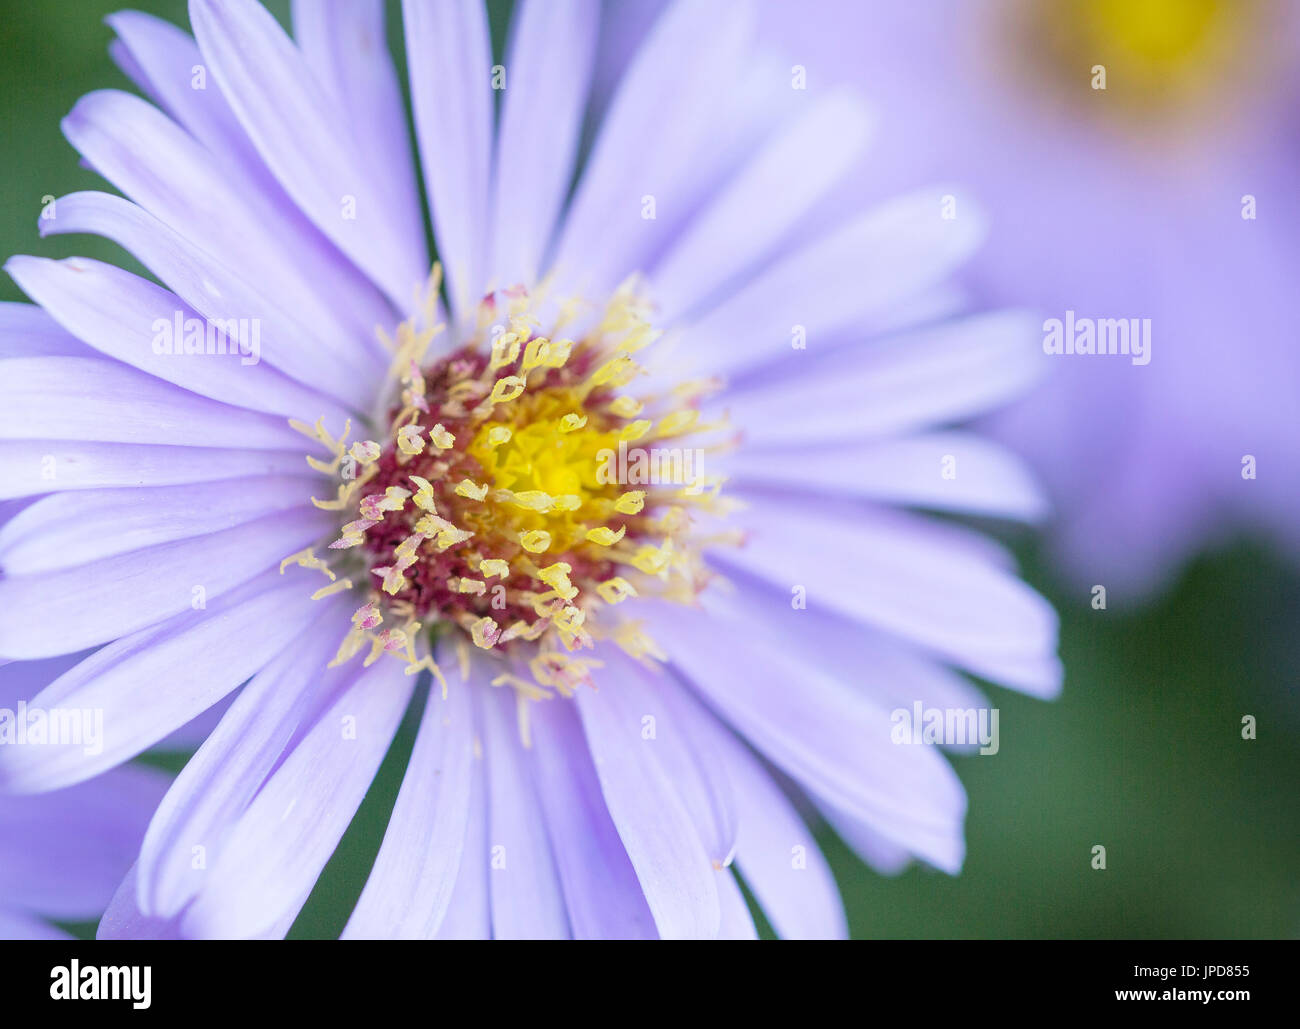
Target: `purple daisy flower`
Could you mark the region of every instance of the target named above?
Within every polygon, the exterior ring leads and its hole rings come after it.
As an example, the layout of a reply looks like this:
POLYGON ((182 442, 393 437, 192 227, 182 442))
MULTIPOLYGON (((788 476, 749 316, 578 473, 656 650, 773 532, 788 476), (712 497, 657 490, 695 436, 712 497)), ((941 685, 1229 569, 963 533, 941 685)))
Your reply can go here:
POLYGON ((1045 697, 1060 689, 1055 616, 991 539, 909 508, 1034 520, 1043 500, 1017 460, 955 424, 1021 393, 1036 376, 1037 320, 1011 310, 959 317, 946 279, 980 241, 984 223, 971 206, 948 218, 941 187, 865 210, 828 203, 868 136, 857 97, 807 84, 798 68, 756 49, 747 6, 673 3, 642 38, 579 163, 600 18, 592 0, 520 3, 502 66, 493 66, 485 13, 476 2, 407 3, 404 14, 414 126, 440 264, 430 265, 402 102, 377 3, 295 4, 295 44, 253 0, 193 0, 194 37, 138 13, 114 16, 114 56, 157 105, 114 91, 86 96, 64 122, 70 142, 129 199, 89 192, 59 199, 43 231, 96 233, 123 244, 163 286, 94 261, 12 258, 7 270, 39 307, 4 308, 0 489, 34 500, 0 529, 0 657, 23 661, 97 647, 36 699, 105 710, 103 753, 0 751, 0 784, 29 793, 76 783, 122 762, 244 686, 164 799, 100 931, 112 936, 280 936, 289 928, 358 807, 421 681, 431 682, 410 761, 377 859, 345 934, 357 937, 752 937, 737 870, 782 936, 843 936, 846 926, 834 882, 793 795, 802 794, 876 867, 893 871, 914 858, 953 873, 963 861, 964 790, 938 748, 896 743, 896 709, 974 710, 986 704, 962 672, 1045 697))
POLYGON ((97 922, 135 859, 149 821, 170 782, 167 776, 143 767, 123 766, 76 786, 37 796, 0 795, 0 939, 64 939, 70 936, 51 922, 97 922))
POLYGON ((1293 281, 1300 254, 1295 193, 1298 13, 1293 5, 1267 0, 1071 0, 1056 5, 975 0, 920 6, 903 2, 848 7, 828 0, 794 18, 774 7, 769 16, 819 75, 850 80, 882 101, 882 153, 871 169, 887 186, 934 174, 959 177, 992 209, 997 226, 978 265, 980 292, 990 302, 1032 302, 1045 321, 1144 319, 1150 346, 1142 358, 1082 351, 1041 356, 1051 380, 998 422, 995 435, 1028 454, 1054 497, 1051 545, 1062 569, 1079 584, 1106 584, 1116 602, 1144 598, 1167 583, 1189 557, 1242 531, 1259 533, 1300 556, 1295 507, 1300 491, 1300 436, 1293 429, 1300 361, 1290 330, 1299 311, 1293 281), (824 31, 829 19, 848 20, 839 34, 824 31))
MULTIPOLYGON (((171 779, 157 770, 132 765, 116 768, 87 782, 47 794, 24 796, 0 794, 0 939, 70 939, 54 922, 81 922, 98 920, 136 856, 148 824, 171 779)), ((27 695, 37 681, 44 683, 68 662, 58 659, 0 668, 0 748, 46 746, 51 734, 47 711, 38 716, 26 708, 27 695)), ((97 745, 92 728, 81 744, 93 748, 97 745)))

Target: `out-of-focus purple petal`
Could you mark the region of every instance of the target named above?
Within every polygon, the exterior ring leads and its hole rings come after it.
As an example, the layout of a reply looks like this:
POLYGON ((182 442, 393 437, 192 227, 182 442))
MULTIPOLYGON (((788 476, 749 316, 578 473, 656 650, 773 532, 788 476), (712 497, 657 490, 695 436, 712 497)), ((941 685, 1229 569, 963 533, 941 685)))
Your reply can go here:
POLYGON ((706 604, 711 617, 703 620, 699 612, 665 604, 655 610, 652 623, 677 667, 724 717, 775 763, 806 786, 836 798, 839 804, 876 822, 936 866, 953 872, 960 867, 965 796, 960 784, 942 755, 932 748, 894 746, 889 712, 815 667, 759 638, 735 608, 735 601, 714 598, 706 604), (718 639, 737 641, 737 646, 718 647, 718 639))
POLYGON ((95 917, 105 908, 136 855, 149 820, 167 788, 170 777, 159 771, 141 766, 124 766, 72 787, 37 796, 0 796, 0 906, 17 907, 55 919, 77 920, 95 917))
POLYGON ((135 940, 170 940, 183 938, 178 921, 158 918, 143 914, 136 903, 137 891, 137 868, 133 865, 119 886, 101 920, 96 933, 96 939, 135 940))
POLYGON ((867 822, 846 813, 823 801, 818 804, 819 809, 840 837, 866 862, 877 871, 885 875, 898 875, 912 863, 912 856, 905 847, 891 840, 867 822))
MULTIPOLYGON (((207 89, 205 61, 192 36, 172 23, 141 11, 123 10, 108 15, 104 21, 118 37, 109 54, 142 91, 179 124, 214 153, 221 153, 226 162, 236 162, 248 170, 263 169, 257 155, 220 89, 207 89), (196 81, 202 81, 204 88, 196 88, 196 81), (204 79, 197 80, 201 68, 204 79)), ((274 182, 267 173, 264 185, 274 182)))
POLYGON ((866 110, 856 97, 844 91, 816 99, 787 126, 783 126, 692 220, 649 274, 664 322, 674 321, 710 299, 744 273, 762 266, 782 241, 826 192, 843 176, 865 144, 868 125, 866 110))
POLYGON ((23 911, 0 907, 0 940, 18 941, 23 940, 69 940, 74 937, 38 917, 23 911))
POLYGON ((871 331, 895 309, 932 288, 969 257, 984 235, 984 218, 968 203, 961 219, 944 220, 942 213, 943 188, 932 188, 901 197, 869 211, 770 266, 726 300, 684 329, 680 358, 701 374, 737 375, 792 352, 792 328, 803 327, 809 349, 832 345, 842 331, 871 331))
POLYGON ((52 356, 95 356, 95 352, 65 330, 37 305, 17 302, 0 302, 0 358, 52 356))
POLYGON ((600 291, 616 285, 629 274, 643 269, 658 247, 699 202, 696 162, 712 134, 726 131, 731 93, 742 76, 754 23, 749 3, 728 4, 720 18, 719 7, 692 0, 674 4, 657 22, 617 88, 569 210, 557 246, 554 271, 567 290, 600 291), (654 198, 655 217, 643 216, 646 197, 654 198))
POLYGON ((756 940, 758 936, 757 929, 742 892, 736 880, 734 872, 729 868, 717 869, 718 891, 721 909, 721 921, 719 938, 729 940, 756 940))
POLYGON ((0 708, 13 709, 19 700, 28 701, 60 676, 90 655, 93 651, 87 651, 30 661, 11 661, 0 666, 0 708))
POLYGON ((715 406, 724 405, 754 448, 808 446, 834 441, 877 437, 956 422, 984 412, 1026 391, 1043 373, 1038 319, 1022 311, 998 311, 911 329, 885 339, 847 343, 809 341, 809 351, 791 349, 788 336, 785 355, 773 361, 756 381, 726 390, 715 406))
POLYGON ((910 707, 918 700, 930 708, 977 708, 987 706, 987 698, 967 678, 890 633, 870 627, 829 610, 815 602, 804 608, 794 608, 790 590, 764 581, 748 573, 731 572, 746 617, 754 625, 756 633, 778 649, 816 654, 818 667, 832 677, 858 690, 862 696, 879 705, 910 707))
POLYGON ((737 516, 738 523, 753 529, 745 547, 718 558, 727 567, 739 567, 788 590, 797 584, 806 587, 809 601, 896 634, 975 673, 1036 695, 1052 696, 1060 689, 1061 667, 1055 656, 1058 620, 1050 605, 1010 572, 986 559, 982 547, 964 547, 956 530, 910 514, 860 505, 838 507, 826 499, 814 505, 802 497, 786 496, 779 505, 769 501, 737 516))
POLYGON ((1005 447, 972 433, 952 431, 931 433, 862 444, 842 443, 821 444, 809 451, 793 448, 779 450, 749 445, 726 459, 728 477, 741 489, 757 487, 780 492, 860 498, 879 503, 1015 519, 1034 522, 1047 515, 1047 501, 1025 463, 1005 447))

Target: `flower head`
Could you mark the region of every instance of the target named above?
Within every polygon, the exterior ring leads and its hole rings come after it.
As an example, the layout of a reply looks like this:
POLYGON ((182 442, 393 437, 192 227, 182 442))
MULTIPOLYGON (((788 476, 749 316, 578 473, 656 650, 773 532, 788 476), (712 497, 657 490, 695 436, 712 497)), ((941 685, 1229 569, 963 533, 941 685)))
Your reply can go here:
POLYGON ((49 457, 54 477, 8 476, 10 496, 43 496, 0 528, 0 657, 27 659, 98 646, 43 693, 103 704, 109 729, 103 755, 0 753, 0 785, 34 792, 85 779, 134 754, 242 684, 244 688, 169 792, 102 930, 115 935, 272 936, 286 932, 362 799, 413 698, 424 708, 409 765, 375 866, 347 929, 348 936, 747 936, 755 931, 732 868, 736 864, 783 935, 842 935, 844 913, 808 826, 758 755, 784 771, 871 860, 890 867, 914 857, 953 872, 961 865, 964 793, 939 752, 891 743, 891 705, 981 702, 958 669, 1047 696, 1059 687, 1054 615, 1013 576, 995 543, 903 507, 1035 518, 1042 501, 1013 458, 949 424, 998 404, 1031 381, 1034 323, 1014 311, 953 318, 941 282, 981 235, 976 212, 945 219, 939 189, 863 212, 822 207, 861 150, 867 121, 854 95, 793 87, 787 70, 754 51, 749 7, 680 1, 658 19, 621 81, 583 165, 576 156, 597 38, 597 7, 584 0, 520 3, 504 67, 492 68, 485 13, 472 2, 404 5, 412 110, 440 262, 428 261, 402 109, 377 3, 295 5, 296 45, 253 0, 193 0, 195 39, 142 15, 115 16, 120 62, 162 109, 116 93, 85 97, 65 125, 82 155, 132 199, 85 193, 62 199, 46 231, 91 231, 123 242, 165 286, 89 261, 10 260, 8 270, 42 309, 7 308, 4 436, 15 464, 49 457), (190 321, 234 323, 234 349, 154 344, 190 321))

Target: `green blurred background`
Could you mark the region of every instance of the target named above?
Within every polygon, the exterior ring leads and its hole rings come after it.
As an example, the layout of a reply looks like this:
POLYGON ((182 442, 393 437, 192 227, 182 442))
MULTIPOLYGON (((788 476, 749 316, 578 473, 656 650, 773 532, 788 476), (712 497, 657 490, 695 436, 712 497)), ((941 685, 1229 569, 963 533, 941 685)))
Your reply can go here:
MULTIPOLYGON (((1066 683, 1061 700, 1046 704, 990 687, 1001 714, 1001 753, 955 760, 969 793, 967 862, 959 878, 914 868, 895 878, 877 876, 828 833, 822 837, 843 889, 854 937, 1300 937, 1300 578, 1247 539, 1199 559, 1167 594, 1139 614, 1092 610, 1088 592, 1064 587, 1039 560, 1032 536, 1014 539, 1029 581, 1048 596, 1061 614, 1066 683), (1248 713, 1258 720, 1257 740, 1241 739, 1241 718, 1248 713), (1091 849, 1106 846, 1107 869, 1091 869, 1091 849)), ((115 246, 91 237, 36 238, 42 199, 104 184, 78 164, 58 125, 80 94, 99 88, 131 88, 106 55, 110 35, 101 18, 124 5, 103 0, 51 5, 0 0, 0 142, 0 253, 99 257, 139 269, 115 246)), ((295 937, 334 936, 340 931, 376 851, 413 737, 413 711, 353 825, 292 932, 295 937)), ((151 0, 133 6, 187 25, 183 0, 151 0)), ((493 33, 500 44, 510 5, 492 6, 493 33)), ((1 278, 0 300, 24 299, 9 278, 1 278)), ((271 3, 272 10, 287 23, 287 3, 271 3)))

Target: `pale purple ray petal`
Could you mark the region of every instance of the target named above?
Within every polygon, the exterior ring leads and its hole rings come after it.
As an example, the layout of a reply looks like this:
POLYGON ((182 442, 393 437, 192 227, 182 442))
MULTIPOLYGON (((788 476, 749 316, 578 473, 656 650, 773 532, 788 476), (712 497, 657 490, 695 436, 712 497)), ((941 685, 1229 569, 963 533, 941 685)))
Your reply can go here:
MULTIPOLYGON (((107 271, 108 266, 86 259, 39 264, 45 279, 18 280, 20 286, 80 336, 99 349, 172 380, 185 369, 165 370, 177 362, 172 354, 155 361, 152 345, 157 317, 174 323, 177 310, 189 318, 188 306, 220 326, 247 324, 251 354, 240 354, 239 370, 244 373, 255 356, 295 379, 355 407, 368 404, 378 369, 366 363, 363 350, 351 344, 335 351, 312 337, 312 331, 243 279, 142 208, 122 198, 98 192, 82 192, 60 198, 60 218, 41 224, 42 233, 90 233, 112 240, 131 253, 186 303, 180 303, 163 290, 142 288, 129 273, 107 271), (99 290, 87 299, 100 301, 98 311, 85 299, 77 303, 82 279, 86 289, 97 283, 99 290), (102 296, 104 290, 130 289, 132 295, 115 302, 102 296), (111 328, 90 319, 118 315, 111 328), (152 307, 170 301, 169 306, 146 317, 152 307)), ((307 392, 293 383, 284 383, 286 396, 278 403, 295 402, 297 411, 325 403, 317 398, 304 405, 294 399, 307 392)), ((7 267, 17 280, 22 271, 21 258, 13 258, 7 267)), ((172 330, 173 352, 182 352, 184 338, 172 330)))
POLYGON ((661 937, 668 938, 714 938, 720 930, 721 913, 715 869, 697 828, 671 776, 659 759, 656 742, 643 736, 645 725, 637 705, 628 697, 622 682, 611 682, 599 691, 581 690, 577 703, 601 787, 612 819, 632 863, 661 937))
MULTIPOLYGON (((353 282, 313 258, 330 251, 301 238, 287 210, 297 210, 241 179, 236 166, 227 164, 146 101, 121 91, 101 90, 83 96, 62 123, 64 134, 94 170, 180 235, 274 297, 310 329, 312 338, 325 341, 333 353, 374 350, 374 326, 392 322, 395 310, 368 281, 353 282)), ((341 214, 341 198, 335 199, 335 211, 341 214)))
POLYGON ((237 689, 159 741, 152 749, 157 752, 165 752, 191 754, 211 735, 240 691, 237 689))
MULTIPOLYGON (((788 799, 748 748, 707 709, 673 683, 670 694, 690 702, 681 709, 691 711, 696 751, 707 756, 711 766, 727 780, 727 794, 737 828, 736 863, 780 934, 786 937, 842 937, 847 933, 836 883, 811 834, 788 799)), ((732 929, 748 934, 753 924, 747 913, 738 919, 734 911, 732 929)), ((865 653, 860 653, 859 667, 870 660, 865 653)), ((724 902, 724 936, 727 929, 727 910, 724 902)), ((816 653, 816 639, 807 642, 816 653)), ((738 590, 737 597, 745 597, 747 592, 738 590)))
MULTIPOLYGON (((274 244, 283 261, 292 262, 319 299, 318 303, 336 303, 340 320, 368 337, 374 317, 390 318, 392 309, 369 279, 299 210, 258 154, 215 81, 208 89, 206 62, 192 36, 172 24, 141 12, 121 11, 105 19, 121 38, 110 44, 110 54, 147 95, 218 158, 242 199, 252 206, 261 206, 261 217, 274 227, 274 244)), ((266 280, 249 279, 250 286, 266 280)))
POLYGON ((110 56, 147 96, 215 154, 221 154, 225 162, 237 162, 248 173, 254 173, 267 186, 274 186, 274 180, 265 169, 220 89, 208 88, 206 63, 192 36, 172 23, 141 11, 125 10, 109 14, 104 21, 118 37, 110 46, 110 56))
POLYGON ((770 138, 744 167, 693 220, 649 274, 664 323, 673 322, 715 296, 744 273, 762 265, 784 238, 847 172, 866 143, 868 122, 865 108, 853 94, 835 91, 818 98, 770 138))
POLYGON ((383 179, 369 173, 374 154, 360 154, 332 92, 324 89, 304 58, 270 13, 253 0, 225 0, 219 5, 206 0, 190 0, 190 15, 195 37, 213 75, 262 158, 300 208, 330 240, 355 261, 401 310, 413 304, 413 290, 428 274, 428 262, 420 223, 404 224, 396 215, 403 209, 400 201, 390 207, 383 193, 383 179))
POLYGON ((344 939, 429 939, 441 928, 455 892, 461 888, 463 859, 471 819, 470 810, 474 764, 475 725, 471 701, 471 691, 487 688, 486 679, 450 684, 445 701, 436 685, 430 691, 412 754, 375 864, 343 934, 344 939))
POLYGON ((529 713, 532 739, 533 769, 573 934, 576 939, 654 939, 658 935, 635 871, 609 815, 578 715, 570 701, 535 704, 529 713))
POLYGON ((754 447, 807 445, 832 440, 862 439, 955 422, 985 412, 1025 392, 1042 374, 1037 318, 1020 311, 999 311, 911 329, 890 338, 861 343, 810 343, 807 352, 787 346, 785 354, 764 369, 760 380, 725 391, 725 407, 754 447))
POLYGON ((102 746, 88 748, 77 744, 0 747, 0 787, 17 792, 44 792, 85 780, 142 752, 199 714, 248 679, 301 632, 318 612, 299 578, 282 581, 273 571, 210 603, 205 610, 190 611, 102 648, 33 697, 30 705, 46 711, 88 711, 102 718, 102 746))
POLYGON ((94 356, 94 351, 65 330, 38 306, 29 303, 3 302, 0 306, 0 358, 48 356, 94 356))
POLYGON ((859 504, 811 503, 802 497, 787 496, 778 504, 756 497, 756 506, 737 515, 738 523, 752 529, 745 547, 718 557, 725 566, 744 569, 787 590, 798 584, 806 588, 810 602, 899 635, 977 674, 1036 695, 1052 696, 1060 687, 1061 667, 1055 656, 1058 619, 1048 603, 1005 568, 988 560, 984 547, 966 548, 953 528, 916 515, 859 504))
POLYGON ((218 861, 227 831, 246 808, 275 765, 305 715, 313 698, 341 673, 323 671, 349 628, 350 602, 345 598, 323 603, 297 645, 286 647, 254 676, 185 767, 161 803, 144 839, 137 868, 140 910, 161 917, 175 917, 204 883, 209 868, 218 861), (198 868, 194 859, 197 848, 203 859, 198 868))
POLYGON ((524 0, 515 8, 506 67, 509 78, 503 99, 492 210, 493 237, 490 279, 500 286, 536 282, 548 244, 569 189, 594 58, 600 13, 597 0, 524 0))
MULTIPOLYGON (((740 831, 736 841, 737 859, 748 880, 752 866, 759 882, 749 882, 763 901, 765 891, 786 918, 791 917, 790 907, 799 907, 798 924, 817 936, 844 936, 843 916, 834 879, 807 829, 767 773, 737 738, 691 697, 696 745, 700 754, 707 754, 710 763, 727 781, 728 796, 740 831), (779 830, 788 836, 781 852, 754 853, 760 845, 770 842, 770 833, 779 830), (783 866, 804 873, 797 881, 785 875, 773 883, 774 873, 783 866)), ((723 935, 737 932, 744 937, 754 932, 747 910, 727 912, 728 898, 723 898, 723 935)), ((672 692, 682 695, 674 683, 672 692)))
POLYGON ((960 218, 945 220, 942 215, 943 188, 933 188, 899 198, 858 216, 839 229, 777 261, 734 294, 682 331, 683 373, 732 376, 791 353, 794 328, 803 328, 806 346, 813 350, 833 345, 842 331, 868 332, 883 325, 891 311, 931 289, 967 259, 984 236, 985 219, 967 202, 960 218))
POLYGON ((122 878, 134 860, 150 818, 166 790, 170 777, 157 770, 141 766, 122 766, 76 786, 36 796, 0 796, 0 897, 0 905, 21 908, 56 919, 81 920, 98 916, 108 904, 122 878))
POLYGON ((477 708, 484 744, 487 776, 488 842, 491 856, 489 878, 494 939, 567 939, 570 935, 563 894, 547 834, 547 830, 518 730, 515 692, 511 689, 481 688, 476 691, 477 708))
MULTIPOLYGON (((200 395, 253 410, 312 420, 321 412, 333 423, 341 425, 344 417, 340 408, 261 361, 271 357, 263 343, 258 308, 229 307, 216 322, 201 322, 198 314, 171 292, 109 264, 82 258, 60 261, 16 255, 4 267, 19 286, 65 328, 98 351, 200 395), (197 328, 200 353, 186 352, 186 334, 197 328), (216 353, 205 352, 210 335, 216 353)), ((104 194, 87 193, 63 198, 62 218, 51 223, 72 231, 87 231, 77 217, 88 209, 148 215, 127 201, 104 194)), ((156 230, 168 231, 155 220, 156 230)))
POLYGON ((668 0, 647 0, 634 4, 619 4, 602 0, 597 56, 593 76, 591 104, 593 117, 602 118, 610 100, 617 91, 617 86, 631 65, 638 50, 667 6, 668 0))
POLYGON ((917 700, 930 707, 967 709, 987 706, 987 698, 967 678, 888 632, 875 629, 828 610, 814 598, 805 606, 795 607, 792 592, 742 572, 732 572, 732 580, 737 586, 735 597, 745 619, 755 624, 758 635, 783 650, 816 654, 818 666, 828 674, 853 687, 879 705, 910 708, 917 700))
POLYGON ((730 782, 721 766, 711 759, 712 736, 719 728, 713 715, 669 677, 650 670, 611 646, 601 658, 606 661, 605 673, 619 680, 619 702, 625 715, 635 717, 652 746, 657 761, 674 784, 715 867, 726 867, 734 856, 737 834, 737 820, 730 782))
POLYGON ((275 512, 299 508, 310 511, 307 499, 313 492, 322 493, 319 480, 306 476, 295 478, 258 478, 150 488, 124 488, 57 493, 36 501, 0 528, 0 568, 7 576, 25 575, 90 564, 106 557, 228 529, 275 512))
POLYGON ((818 808, 842 840, 849 845, 860 858, 881 874, 893 876, 899 874, 912 863, 912 856, 906 848, 889 839, 869 823, 837 809, 829 802, 818 800, 818 808))
POLYGON ((343 686, 322 708, 313 725, 297 739, 293 749, 271 775, 232 829, 202 888, 181 919, 188 937, 242 938, 260 936, 297 914, 353 817, 394 738, 413 689, 416 677, 406 675, 403 664, 387 657, 343 686))
POLYGON ((122 881, 102 917, 96 933, 96 939, 146 940, 179 939, 183 938, 177 921, 143 915, 137 904, 137 867, 133 865, 122 881))
POLYGON ((721 741, 717 753, 726 764, 736 798, 740 826, 736 864, 776 932, 785 939, 842 939, 848 935, 845 915, 834 877, 810 830, 783 791, 748 749, 729 733, 720 733, 721 741))
MULTIPOLYGON (((213 600, 322 537, 334 523, 327 512, 298 511, 282 512, 193 539, 179 540, 105 558, 87 565, 43 573, 0 577, 0 606, 6 613, 0 624, 0 655, 18 659, 44 657, 92 646, 153 625, 195 605, 213 600)), ((294 576, 305 596, 314 590, 303 578, 294 576)))
POLYGON ((303 450, 277 451, 104 443, 46 440, 0 441, 0 498, 27 497, 58 490, 82 490, 126 486, 163 486, 256 476, 300 476, 304 467, 303 450))
POLYGON ((100 358, 66 357, 35 357, 6 359, 0 379, 0 438, 11 440, 82 440, 104 442, 248 447, 256 450, 302 449, 303 437, 291 429, 284 418, 238 409, 201 397, 120 363, 100 358))
POLYGON ((833 798, 845 808, 886 823, 894 836, 941 869, 953 871, 960 867, 965 796, 958 779, 937 749, 896 746, 891 741, 889 712, 815 666, 763 640, 733 611, 734 603, 719 597, 706 599, 707 620, 699 611, 660 604, 653 613, 654 636, 667 647, 676 667, 758 749, 798 781, 833 798), (736 646, 719 647, 719 639, 736 641, 736 646))
POLYGON ((409 230, 408 245, 419 258, 419 267, 427 272, 429 261, 423 237, 423 217, 401 86, 388 46, 383 0, 293 0, 291 18, 294 36, 306 62, 344 111, 346 127, 354 134, 357 151, 363 156, 384 205, 391 210, 393 221, 409 230))
POLYGON ((492 934, 490 895, 488 877, 490 873, 487 837, 487 807, 485 758, 481 752, 482 738, 475 734, 475 754, 470 773, 468 800, 468 819, 463 850, 452 894, 442 921, 435 934, 436 939, 490 939, 492 934))
POLYGON ((724 868, 716 872, 718 892, 721 910, 721 918, 719 939, 732 940, 756 940, 758 936, 757 929, 732 869, 724 868))
POLYGON ((14 708, 17 702, 29 700, 53 681, 90 655, 93 651, 88 650, 34 661, 12 661, 0 666, 0 708, 14 708))
POLYGON ((1025 462, 1009 450, 972 433, 954 431, 933 433, 868 443, 826 443, 812 449, 747 446, 725 460, 728 477, 741 489, 765 488, 769 491, 860 498, 876 502, 1035 522, 1047 515, 1048 503, 1025 462))
POLYGON ((488 239, 489 191, 492 168, 493 102, 489 32, 484 4, 471 1, 404 0, 403 11, 414 125, 440 258, 444 266, 453 317, 463 319, 484 290, 488 239))
POLYGON ((633 271, 642 270, 659 245, 699 201, 695 163, 712 135, 727 131, 732 91, 743 76, 754 21, 749 3, 730 3, 724 8, 695 0, 680 0, 658 20, 618 87, 560 233, 553 269, 566 288, 596 291, 613 286, 633 271), (646 196, 655 198, 655 218, 643 217, 646 196))

